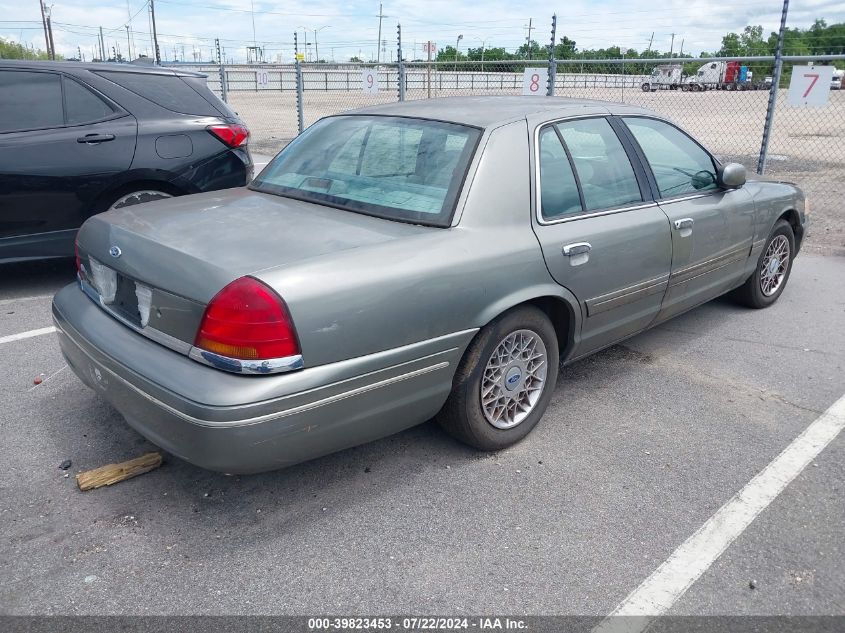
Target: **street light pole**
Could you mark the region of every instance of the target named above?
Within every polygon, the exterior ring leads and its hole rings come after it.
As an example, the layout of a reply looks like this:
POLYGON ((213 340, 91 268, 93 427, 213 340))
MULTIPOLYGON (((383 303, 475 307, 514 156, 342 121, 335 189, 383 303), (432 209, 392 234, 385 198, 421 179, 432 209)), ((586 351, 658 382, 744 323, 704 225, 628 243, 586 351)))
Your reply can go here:
POLYGON ((455 70, 457 71, 458 67, 459 51, 459 44, 461 40, 462 38, 463 40, 463 34, 459 34, 457 37, 456 43, 455 70))

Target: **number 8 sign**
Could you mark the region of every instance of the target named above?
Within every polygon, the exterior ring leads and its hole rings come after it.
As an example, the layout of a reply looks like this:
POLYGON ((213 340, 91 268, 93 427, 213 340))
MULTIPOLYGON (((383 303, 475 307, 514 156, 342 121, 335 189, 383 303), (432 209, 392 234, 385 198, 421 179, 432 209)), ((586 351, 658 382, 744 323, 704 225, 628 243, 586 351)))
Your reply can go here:
POLYGON ((548 68, 526 68, 524 71, 522 95, 536 95, 545 96, 547 92, 548 78, 548 68))
POLYGON ((362 88, 365 93, 377 94, 379 91, 379 83, 376 69, 364 69, 362 72, 362 88))

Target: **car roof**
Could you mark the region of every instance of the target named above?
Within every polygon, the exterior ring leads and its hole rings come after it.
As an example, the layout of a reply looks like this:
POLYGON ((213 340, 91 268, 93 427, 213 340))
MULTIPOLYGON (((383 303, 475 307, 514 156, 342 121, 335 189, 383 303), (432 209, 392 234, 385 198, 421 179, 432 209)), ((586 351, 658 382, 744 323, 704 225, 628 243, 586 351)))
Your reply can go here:
POLYGON ((344 114, 364 115, 401 116, 436 120, 486 128, 535 115, 545 115, 540 118, 556 119, 582 114, 587 110, 594 113, 596 109, 604 110, 609 114, 625 114, 642 113, 654 115, 654 113, 646 109, 619 103, 597 100, 561 97, 515 96, 462 96, 404 101, 368 107, 351 111, 344 114))
POLYGON ((18 60, 0 59, 0 68, 13 68, 33 70, 48 70, 65 72, 94 71, 124 72, 149 74, 206 77, 202 73, 186 70, 145 64, 142 60, 129 63, 116 63, 64 61, 29 60, 18 60))

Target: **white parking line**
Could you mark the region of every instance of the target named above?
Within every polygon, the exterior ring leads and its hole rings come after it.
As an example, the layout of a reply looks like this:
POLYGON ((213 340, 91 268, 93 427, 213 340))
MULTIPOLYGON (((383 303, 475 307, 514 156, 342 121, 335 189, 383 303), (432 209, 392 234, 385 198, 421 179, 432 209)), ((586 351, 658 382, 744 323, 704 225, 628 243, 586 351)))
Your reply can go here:
POLYGON ((712 516, 701 528, 681 545, 636 589, 616 607, 612 613, 593 629, 594 633, 608 633, 613 632, 638 633, 648 627, 652 619, 667 612, 673 605, 751 523, 786 487, 845 427, 845 396, 843 396, 809 426, 776 458, 771 462, 712 516), (640 616, 625 618, 616 616, 640 616))
POLYGON ((38 336, 52 333, 56 331, 56 327, 49 327, 28 331, 8 336, 0 337, 0 344, 7 343, 15 341, 38 336))

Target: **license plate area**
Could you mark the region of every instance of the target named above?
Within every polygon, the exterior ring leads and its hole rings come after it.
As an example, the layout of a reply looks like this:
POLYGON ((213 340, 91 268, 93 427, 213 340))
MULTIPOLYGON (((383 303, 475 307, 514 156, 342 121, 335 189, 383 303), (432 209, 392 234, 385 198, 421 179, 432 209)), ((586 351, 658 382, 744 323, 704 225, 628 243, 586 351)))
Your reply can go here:
POLYGON ((117 274, 117 287, 114 300, 108 307, 120 317, 135 326, 139 328, 143 327, 139 309, 138 298, 136 292, 136 282, 118 273, 117 274))

